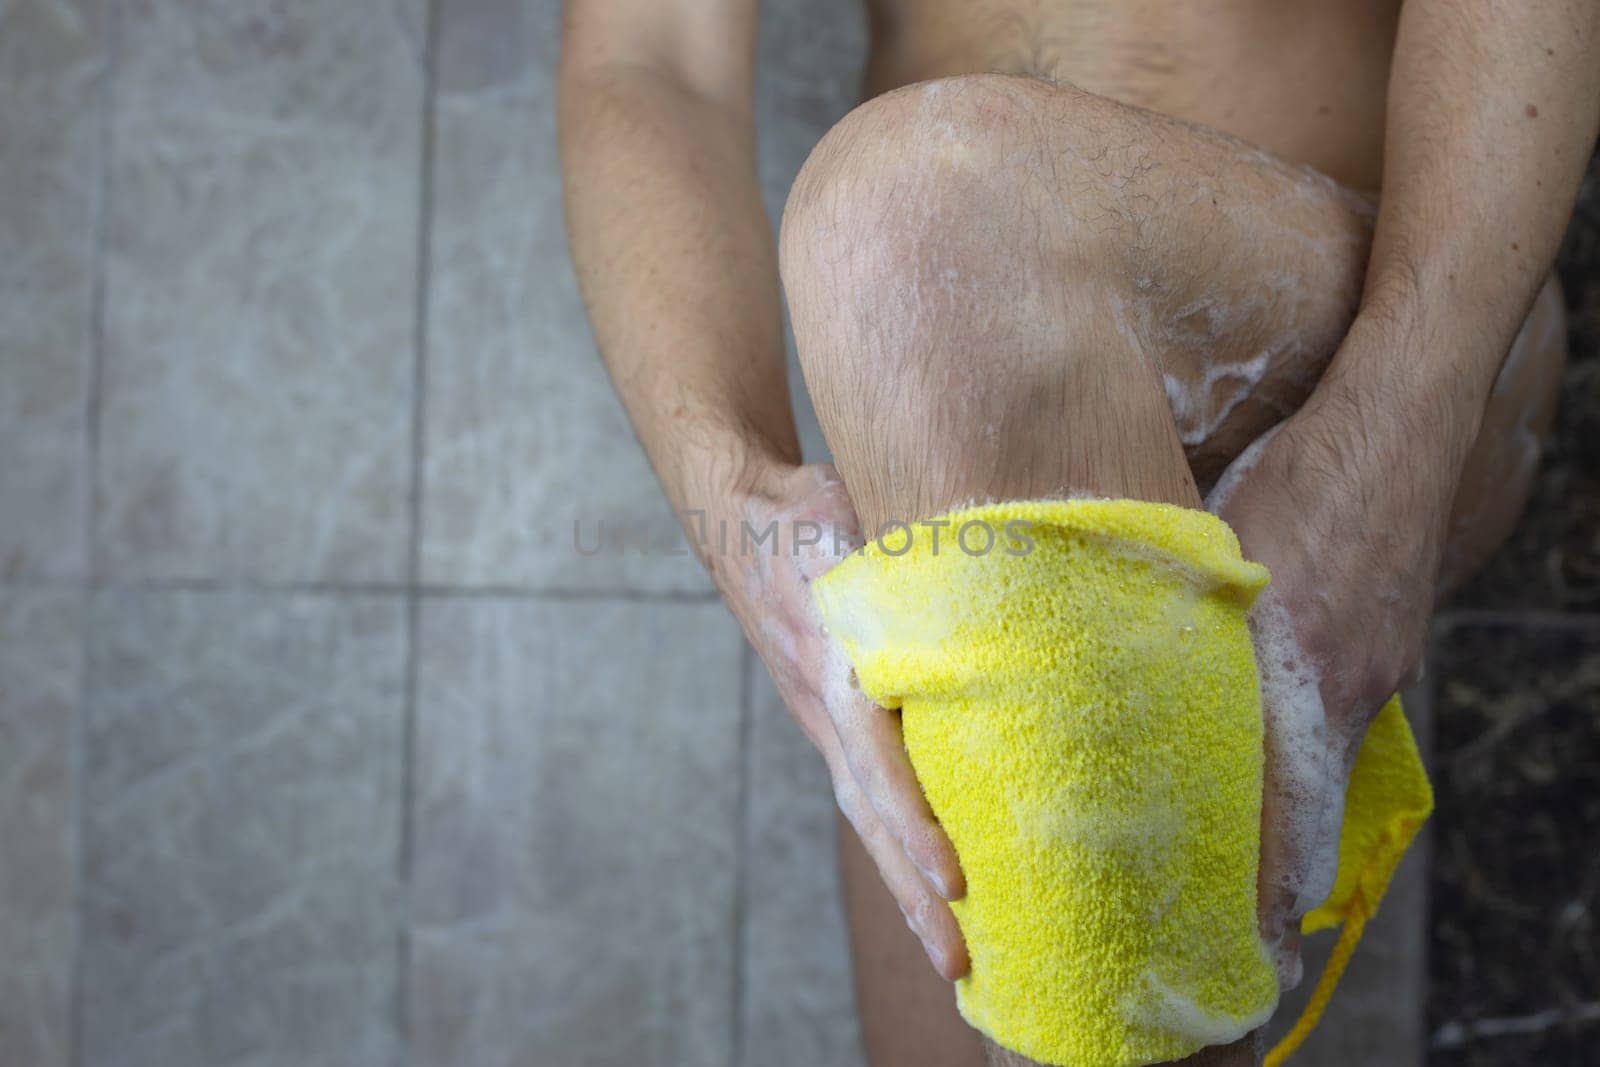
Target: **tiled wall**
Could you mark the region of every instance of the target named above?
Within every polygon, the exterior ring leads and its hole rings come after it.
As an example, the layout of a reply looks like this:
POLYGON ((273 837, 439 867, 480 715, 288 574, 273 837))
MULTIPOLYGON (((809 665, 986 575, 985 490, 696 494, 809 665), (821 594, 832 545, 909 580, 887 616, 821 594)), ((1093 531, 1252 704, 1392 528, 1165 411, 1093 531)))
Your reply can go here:
MULTIPOLYGON (((175 0, 20 0, 0 7, 0 766, 0 1067, 438 1064, 849 1064, 858 1056, 831 856, 831 797, 820 769, 691 559, 585 559, 571 549, 573 521, 671 522, 597 359, 566 259, 551 105, 560 16, 557 0, 186 3, 175 0)), ((761 72, 762 172, 774 211, 810 145, 852 101, 865 27, 850 2, 768 4, 761 72)))

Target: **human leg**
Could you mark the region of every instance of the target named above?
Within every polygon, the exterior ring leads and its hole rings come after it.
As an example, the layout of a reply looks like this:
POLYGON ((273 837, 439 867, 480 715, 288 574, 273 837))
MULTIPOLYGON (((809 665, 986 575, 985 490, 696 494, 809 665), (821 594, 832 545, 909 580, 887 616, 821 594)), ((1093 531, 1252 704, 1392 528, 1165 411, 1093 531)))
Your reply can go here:
MULTIPOLYGON (((972 76, 908 88, 860 108, 824 139, 798 180, 785 217, 782 261, 803 367, 833 454, 869 533, 887 519, 915 521, 976 499, 1013 499, 1083 493, 1199 505, 1196 478, 1209 482, 1252 440, 1297 408, 1318 380, 1356 310, 1371 223, 1371 205, 1306 169, 1289 166, 1221 134, 1066 87, 1020 78, 972 76)), ((912 1040, 956 1031, 952 999, 922 961, 913 936, 882 918, 894 904, 872 884, 870 866, 847 848, 845 865, 865 1032, 876 1064, 930 1063, 912 1040)), ((1487 484, 1466 505, 1488 505, 1473 525, 1488 532, 1512 510, 1487 484)), ((949 1064, 974 1063, 972 1045, 933 1043, 949 1064)), ((1547 380, 1530 371, 1524 401, 1547 380)))
MULTIPOLYGON (((894 219, 895 203, 863 203, 856 190, 797 189, 786 218, 783 262, 805 369, 826 432, 867 530, 891 519, 916 520, 976 498, 1007 499, 1089 492, 1198 506, 1200 501, 1161 374, 1094 273, 1095 247, 1074 247, 1047 221, 1026 238, 1030 191, 979 185, 959 147, 951 171, 896 194, 918 200, 924 219, 894 219), (957 224, 946 231, 952 243, 932 246, 941 218, 957 224)), ((950 991, 924 964, 915 939, 893 920, 894 908, 858 847, 847 841, 843 849, 864 1031, 874 1063, 978 1064, 977 1046, 955 1018, 950 991)), ((827 171, 862 147, 824 144, 800 182, 843 180, 827 171)), ((907 176, 880 172, 877 177, 891 186, 907 176)), ((997 106, 979 87, 979 109, 997 106)))

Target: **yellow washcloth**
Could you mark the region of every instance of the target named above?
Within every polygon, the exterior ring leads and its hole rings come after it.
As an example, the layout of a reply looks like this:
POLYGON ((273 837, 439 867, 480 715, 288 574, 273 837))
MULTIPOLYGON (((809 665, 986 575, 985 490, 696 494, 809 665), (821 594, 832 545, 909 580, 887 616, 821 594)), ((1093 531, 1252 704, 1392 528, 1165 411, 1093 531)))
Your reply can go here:
POLYGON ((1264 1060, 1264 1067, 1278 1067, 1314 1029, 1370 917, 1375 912, 1399 862, 1433 808, 1433 794, 1398 696, 1386 704, 1369 728, 1353 766, 1346 797, 1335 884, 1327 900, 1305 916, 1301 927, 1307 933, 1344 925, 1328 963, 1300 1019, 1264 1060))
MULTIPOLYGON (((953 905, 972 958, 972 972, 958 983, 958 1003, 968 1021, 1007 1048, 1061 1067, 1114 1067, 1170 1060, 1240 1037, 1266 1021, 1278 999, 1273 965, 1256 932, 1255 893, 1262 780, 1262 718, 1246 610, 1268 578, 1265 568, 1243 560, 1231 529, 1208 513, 1142 502, 1078 500, 982 506, 891 531, 817 581, 815 591, 824 623, 840 641, 868 696, 902 712, 906 747, 931 805, 955 844, 967 880, 968 896, 953 905)), ((1398 840, 1398 833, 1355 831, 1351 823, 1384 825, 1392 804, 1415 807, 1415 783, 1380 772, 1379 779, 1400 782, 1374 817, 1352 794, 1332 911, 1334 921, 1376 902, 1400 853, 1377 852, 1384 872, 1345 883, 1345 849, 1398 840)), ((1398 727, 1413 765, 1416 753, 1397 710, 1398 727)), ((1363 780, 1364 748, 1352 785, 1363 780)))

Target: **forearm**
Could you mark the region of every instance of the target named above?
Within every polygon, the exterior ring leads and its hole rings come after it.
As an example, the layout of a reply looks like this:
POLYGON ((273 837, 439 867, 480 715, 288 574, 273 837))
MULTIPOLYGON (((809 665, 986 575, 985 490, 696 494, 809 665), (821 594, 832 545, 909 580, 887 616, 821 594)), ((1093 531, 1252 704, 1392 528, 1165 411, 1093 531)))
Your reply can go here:
POLYGON ((1594 141, 1600 105, 1600 5, 1587 2, 1497 5, 1484 0, 1410 0, 1403 9, 1389 93, 1384 187, 1361 312, 1325 380, 1328 394, 1351 403, 1369 437, 1401 432, 1429 451, 1423 462, 1451 481, 1471 448, 1493 382, 1511 342, 1553 261, 1594 141))
POLYGON ((560 93, 560 127, 568 225, 573 257, 597 341, 611 377, 668 496, 680 513, 706 506, 706 499, 753 480, 774 463, 798 463, 799 451, 788 398, 774 249, 755 174, 752 121, 747 106, 720 102, 649 66, 612 65, 563 71, 560 93))

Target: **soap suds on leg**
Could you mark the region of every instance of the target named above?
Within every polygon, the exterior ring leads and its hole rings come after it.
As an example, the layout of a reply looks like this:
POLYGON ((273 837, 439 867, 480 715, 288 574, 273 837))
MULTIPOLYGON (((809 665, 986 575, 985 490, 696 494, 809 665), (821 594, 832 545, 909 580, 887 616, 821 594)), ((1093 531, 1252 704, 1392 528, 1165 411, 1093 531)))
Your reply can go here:
MULTIPOLYGON (((1344 753, 1353 747, 1347 738, 1331 736, 1321 693, 1322 670, 1299 645, 1288 611, 1269 587, 1258 599, 1248 619, 1256 647, 1265 727, 1265 789, 1263 819, 1263 872, 1272 882, 1262 888, 1270 907, 1263 932, 1276 951, 1286 923, 1304 915, 1328 897, 1336 878, 1344 796, 1350 767, 1344 753)), ((1293 952, 1280 952, 1279 966, 1285 978, 1292 978, 1293 952)))

